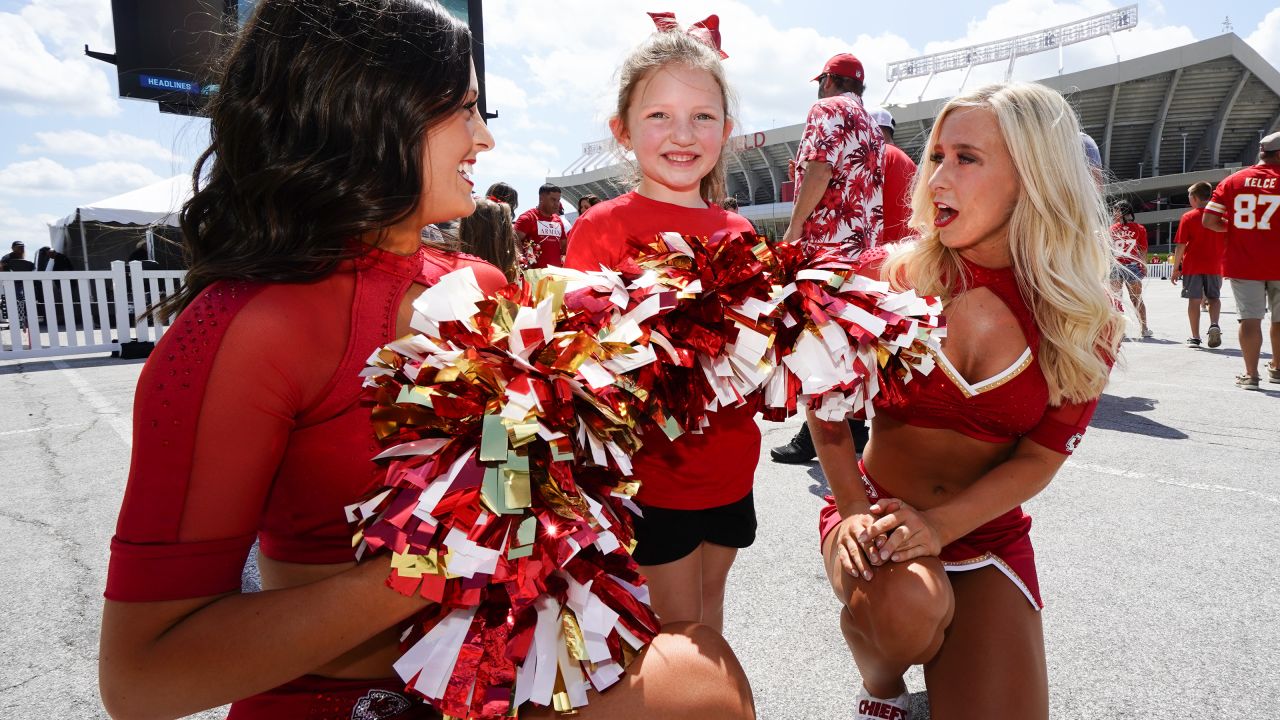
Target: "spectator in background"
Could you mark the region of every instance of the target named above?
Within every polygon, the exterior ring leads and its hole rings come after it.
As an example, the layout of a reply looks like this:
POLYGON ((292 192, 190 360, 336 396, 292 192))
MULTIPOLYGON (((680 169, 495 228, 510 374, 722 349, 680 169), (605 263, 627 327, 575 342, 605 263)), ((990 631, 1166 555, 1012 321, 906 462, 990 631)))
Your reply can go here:
POLYGON ((1135 218, 1131 205, 1126 201, 1121 200, 1113 207, 1114 223, 1110 230, 1116 249, 1118 263, 1112 271, 1111 280, 1113 292, 1119 295, 1122 284, 1126 287, 1132 303, 1139 318, 1142 338, 1153 337, 1153 332, 1148 328, 1146 310, 1142 297, 1142 282, 1146 275, 1146 263, 1148 247, 1148 239, 1145 227, 1135 222, 1135 218))
MULTIPOLYGON (((12 272, 26 272, 35 270, 35 264, 25 258, 25 244, 21 241, 15 241, 12 245, 12 251, 0 259, 0 263, 3 263, 3 270, 12 272)), ((18 289, 20 294, 22 289, 19 284, 18 289)))
POLYGON ((1083 151, 1088 161, 1090 169, 1095 181, 1099 186, 1103 185, 1104 178, 1102 157, 1098 146, 1096 142, 1091 136, 1081 130, 1079 133, 1081 139, 1083 151))
POLYGON ((22 241, 14 241, 11 245, 11 252, 0 257, 0 271, 7 271, 11 269, 7 265, 11 259, 22 259, 25 253, 25 243, 22 241))
POLYGON ((874 247, 882 235, 882 168, 883 138, 865 109, 862 96, 865 89, 863 64, 854 56, 843 52, 832 57, 814 81, 818 82, 818 100, 810 109, 797 153, 795 203, 783 242, 800 242, 807 252, 829 247, 838 250, 852 261, 864 250, 874 247))
POLYGON ((519 251, 512 224, 510 207, 505 203, 477 197, 475 213, 461 219, 458 226, 458 235, 461 250, 486 261, 500 269, 510 283, 520 277, 519 251))
POLYGON ((504 182, 496 182, 489 187, 486 194, 489 199, 507 204, 510 212, 513 217, 518 204, 518 193, 513 187, 504 182))
POLYGON ((1226 232, 1223 274, 1230 279, 1238 315, 1240 344, 1246 372, 1237 378, 1237 385, 1247 389, 1259 389, 1258 368, 1262 345, 1261 319, 1269 312, 1271 317, 1270 331, 1272 362, 1268 367, 1269 381, 1280 384, 1280 366, 1277 354, 1280 343, 1280 260, 1280 184, 1280 131, 1263 137, 1259 146, 1259 163, 1228 176, 1217 186, 1201 218, 1206 229, 1226 232))
MULTIPOLYGON (((11 246, 11 252, 0 258, 0 271, 15 272, 26 272, 35 270, 35 265, 30 261, 25 259, 25 244, 21 241, 14 241, 11 246)), ((15 282, 15 307, 13 311, 17 317, 19 325, 24 330, 28 328, 24 284, 15 282)))
MULTIPOLYGON (((734 197, 730 196, 721 200, 719 203, 722 209, 735 214, 741 215, 738 200, 734 197)), ((758 232, 752 222, 753 232, 758 232)))
POLYGON ((75 270, 73 262, 68 256, 57 251, 50 247, 42 247, 38 254, 35 268, 39 271, 71 271, 75 270))
POLYGON ((578 201, 577 204, 578 217, 580 217, 590 208, 601 202, 601 199, 597 196, 593 194, 583 195, 578 201))
MULTIPOLYGON (((843 53, 831 57, 814 81, 818 81, 818 101, 810 108, 795 161, 795 202, 783 242, 799 242, 808 254, 828 248, 840 252, 847 260, 854 260, 864 251, 875 247, 884 233, 882 201, 884 138, 863 104, 865 72, 862 63, 853 54, 843 53)), ((811 434, 823 433, 827 445, 854 453, 866 443, 867 431, 864 423, 827 422, 812 416, 789 443, 770 450, 773 461, 783 463, 807 463, 817 454, 811 434)))
POLYGON ((1203 209, 1211 198, 1213 186, 1206 182, 1198 182, 1187 188, 1192 209, 1182 215, 1175 239, 1176 245, 1171 282, 1182 281, 1182 297, 1188 299, 1188 315, 1192 336, 1186 341, 1189 347, 1200 347, 1200 316, 1202 303, 1207 303, 1210 323, 1207 333, 1209 348, 1221 346, 1221 331, 1218 323, 1221 307, 1220 294, 1223 270, 1224 234, 1210 230, 1202 224, 1203 209))
POLYGON ((514 228, 521 247, 523 269, 557 266, 562 263, 566 246, 567 230, 561 218, 561 188, 551 184, 544 184, 539 190, 539 202, 537 206, 520 215, 516 221, 514 228))
POLYGON ((913 234, 908 224, 911 216, 911 195, 912 185, 917 168, 915 162, 894 143, 896 123, 891 113, 880 107, 872 107, 869 113, 880 129, 885 139, 883 158, 883 206, 884 228, 880 243, 894 243, 913 234))

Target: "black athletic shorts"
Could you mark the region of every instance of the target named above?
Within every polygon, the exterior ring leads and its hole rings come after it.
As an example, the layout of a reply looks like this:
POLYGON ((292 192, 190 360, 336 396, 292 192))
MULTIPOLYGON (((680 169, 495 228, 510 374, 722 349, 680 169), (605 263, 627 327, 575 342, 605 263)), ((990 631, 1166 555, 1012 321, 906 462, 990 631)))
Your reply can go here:
POLYGON ((634 517, 637 544, 632 557, 641 565, 660 565, 678 560, 689 555, 704 541, 731 548, 745 548, 754 543, 757 527, 753 493, 749 492, 744 498, 728 505, 698 510, 679 510, 640 505, 645 517, 634 517))

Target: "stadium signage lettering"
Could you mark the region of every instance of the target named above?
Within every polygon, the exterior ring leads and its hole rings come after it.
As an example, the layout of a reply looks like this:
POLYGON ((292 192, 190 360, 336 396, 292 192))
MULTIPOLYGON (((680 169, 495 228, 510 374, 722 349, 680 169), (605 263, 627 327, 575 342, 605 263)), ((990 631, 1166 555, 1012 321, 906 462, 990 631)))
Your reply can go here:
POLYGON ((748 149, 752 149, 762 147, 766 144, 766 133, 762 132, 757 132, 750 135, 743 135, 730 138, 729 143, 729 149, 733 152, 741 152, 748 149))
POLYGON ((142 86, 149 89, 175 91, 193 94, 200 94, 200 88, 198 84, 193 82, 161 77, 146 75, 140 75, 139 80, 142 86))

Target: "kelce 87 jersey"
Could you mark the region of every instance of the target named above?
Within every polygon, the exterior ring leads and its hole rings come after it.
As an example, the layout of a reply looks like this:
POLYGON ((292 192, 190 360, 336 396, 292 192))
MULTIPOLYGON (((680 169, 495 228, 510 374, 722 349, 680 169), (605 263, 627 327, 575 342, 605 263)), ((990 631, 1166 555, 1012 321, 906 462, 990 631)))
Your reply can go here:
POLYGON ((1204 211, 1222 217, 1227 223, 1223 273, 1225 277, 1246 280, 1280 280, 1280 166, 1260 164, 1236 172, 1219 183, 1204 211))

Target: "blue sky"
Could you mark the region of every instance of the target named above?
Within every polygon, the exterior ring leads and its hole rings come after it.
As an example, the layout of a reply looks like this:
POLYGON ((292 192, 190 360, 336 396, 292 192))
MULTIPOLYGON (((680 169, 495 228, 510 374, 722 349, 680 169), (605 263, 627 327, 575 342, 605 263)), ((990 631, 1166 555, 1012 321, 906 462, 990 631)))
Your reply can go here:
MULTIPOLYGON (((685 26, 712 13, 720 14, 727 73, 739 99, 738 128, 748 132, 801 122, 815 90, 809 81, 834 52, 854 51, 868 67, 868 99, 879 103, 889 88, 883 77, 888 62, 958 46, 1000 38, 1082 18, 1127 4, 1100 0, 1007 0, 1003 2, 896 1, 875 4, 806 0, 684 0, 680 2, 569 0, 485 0, 489 106, 501 116, 490 123, 498 148, 482 156, 477 167, 478 188, 503 179, 518 187, 522 207, 529 208, 545 175, 558 175, 578 157, 583 143, 604 138, 617 66, 627 50, 653 28, 644 11, 674 9, 685 26)), ((161 114, 152 103, 118 99, 114 68, 82 56, 84 44, 101 51, 114 50, 109 0, 0 0, 0 247, 22 238, 31 252, 49 237, 44 223, 72 212, 75 207, 178 174, 188 174, 208 135, 202 120, 161 114)), ((1280 8, 1257 0, 1228 0, 1212 4, 1183 0, 1139 1, 1140 27, 1115 36, 1115 47, 1105 38, 1067 48, 1065 70, 1069 72, 1138 56, 1220 34, 1225 19, 1271 63, 1280 67, 1280 8)), ((1057 71, 1056 52, 1019 60, 1015 77, 1031 80, 1057 71)), ((940 97, 954 92, 962 79, 956 74, 935 79, 927 96, 940 97)), ((911 102, 921 91, 919 83, 901 85, 889 102, 911 102)), ((1003 66, 975 70, 968 86, 1003 75, 1003 66)))

